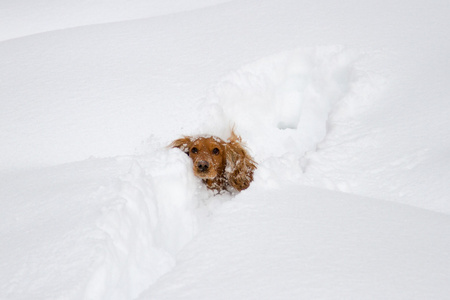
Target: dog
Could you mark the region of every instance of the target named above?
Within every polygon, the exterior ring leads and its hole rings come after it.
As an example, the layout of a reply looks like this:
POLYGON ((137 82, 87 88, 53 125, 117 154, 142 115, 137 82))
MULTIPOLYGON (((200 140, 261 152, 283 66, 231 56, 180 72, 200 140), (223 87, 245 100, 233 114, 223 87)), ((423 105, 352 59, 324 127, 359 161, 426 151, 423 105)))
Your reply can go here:
POLYGON ((227 142, 215 136, 199 136, 195 137, 189 136, 185 136, 172 142, 169 147, 174 148, 178 148, 186 153, 192 159, 194 175, 202 179, 208 189, 213 190, 219 193, 225 190, 229 191, 230 187, 239 192, 248 188, 253 180, 253 174, 256 169, 257 164, 243 145, 241 137, 236 135, 233 129, 227 142))

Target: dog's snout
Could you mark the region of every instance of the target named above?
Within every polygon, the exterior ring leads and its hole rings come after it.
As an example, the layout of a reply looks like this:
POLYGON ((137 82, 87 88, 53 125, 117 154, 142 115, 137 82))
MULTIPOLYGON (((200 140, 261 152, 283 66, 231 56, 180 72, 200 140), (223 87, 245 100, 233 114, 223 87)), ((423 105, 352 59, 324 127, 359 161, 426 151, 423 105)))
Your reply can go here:
POLYGON ((200 172, 206 172, 209 168, 210 165, 209 162, 202 160, 204 161, 200 161, 197 163, 197 167, 200 172))

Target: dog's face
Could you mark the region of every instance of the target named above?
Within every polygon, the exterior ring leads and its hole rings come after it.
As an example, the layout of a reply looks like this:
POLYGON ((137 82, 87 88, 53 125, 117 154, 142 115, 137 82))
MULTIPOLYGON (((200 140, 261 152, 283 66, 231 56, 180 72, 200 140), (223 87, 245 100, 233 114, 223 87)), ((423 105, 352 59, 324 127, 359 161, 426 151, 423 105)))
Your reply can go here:
POLYGON ((225 142, 217 138, 209 137, 201 137, 192 141, 188 146, 188 154, 193 162, 193 171, 196 176, 203 179, 213 179, 223 174, 226 165, 225 148, 225 142))
POLYGON ((216 136, 198 137, 185 136, 172 142, 169 147, 182 149, 193 161, 193 171, 196 176, 202 179, 209 189, 219 191, 225 190, 229 185, 239 192, 248 188, 253 179, 253 173, 256 168, 256 163, 246 150, 241 141, 241 138, 232 131, 227 143, 216 136))

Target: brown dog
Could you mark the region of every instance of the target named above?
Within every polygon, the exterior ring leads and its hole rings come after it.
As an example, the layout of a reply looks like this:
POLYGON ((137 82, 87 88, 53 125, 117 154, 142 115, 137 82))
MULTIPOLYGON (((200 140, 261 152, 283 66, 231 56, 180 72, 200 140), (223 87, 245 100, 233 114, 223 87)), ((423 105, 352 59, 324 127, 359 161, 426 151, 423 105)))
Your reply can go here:
POLYGON ((241 138, 232 131, 231 135, 227 142, 215 136, 204 136, 194 137, 186 136, 171 142, 170 147, 175 148, 179 148, 191 157, 193 164, 193 169, 194 173, 197 177, 201 178, 208 188, 219 192, 226 189, 230 186, 236 190, 241 191, 248 188, 253 179, 253 174, 256 167, 256 163, 243 146, 241 138))

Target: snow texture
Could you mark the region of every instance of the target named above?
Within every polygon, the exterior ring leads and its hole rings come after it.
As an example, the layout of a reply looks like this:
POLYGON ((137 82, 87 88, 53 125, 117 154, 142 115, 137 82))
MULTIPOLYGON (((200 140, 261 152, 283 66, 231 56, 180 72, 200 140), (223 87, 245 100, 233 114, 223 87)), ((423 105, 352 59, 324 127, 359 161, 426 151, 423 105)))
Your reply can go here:
POLYGON ((207 0, 173 1, 95 1, 6 0, 0 6, 0 299, 376 299, 448 299, 450 275, 450 185, 450 106, 449 101, 450 7, 446 1, 428 3, 421 1, 251 0, 235 1, 207 0), (259 165, 250 188, 240 193, 213 194, 192 174, 192 161, 181 150, 167 148, 171 141, 184 135, 214 135, 226 141, 234 127, 259 165))

